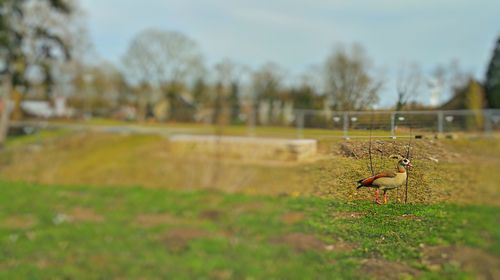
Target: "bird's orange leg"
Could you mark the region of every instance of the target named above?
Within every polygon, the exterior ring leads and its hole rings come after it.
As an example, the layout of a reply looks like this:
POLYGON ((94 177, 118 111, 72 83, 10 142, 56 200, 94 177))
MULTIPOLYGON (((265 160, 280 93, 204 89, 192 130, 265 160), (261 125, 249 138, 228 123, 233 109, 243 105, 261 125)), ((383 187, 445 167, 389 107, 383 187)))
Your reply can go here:
POLYGON ((384 193, 384 204, 387 204, 387 195, 385 190, 384 193))
POLYGON ((379 199, 379 189, 376 189, 375 196, 375 202, 376 204, 380 204, 379 199))

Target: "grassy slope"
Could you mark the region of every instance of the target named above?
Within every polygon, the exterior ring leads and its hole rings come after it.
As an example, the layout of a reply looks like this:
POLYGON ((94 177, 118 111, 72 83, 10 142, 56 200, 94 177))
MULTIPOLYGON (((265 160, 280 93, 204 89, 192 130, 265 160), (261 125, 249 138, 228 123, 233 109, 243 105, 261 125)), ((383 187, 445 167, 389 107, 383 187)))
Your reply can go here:
POLYGON ((497 225, 499 208, 485 206, 421 205, 393 204, 377 207, 368 202, 360 201, 349 203, 311 197, 305 198, 258 196, 201 191, 183 192, 134 187, 48 186, 18 183, 0 182, 0 279, 51 278, 157 278, 193 279, 198 277, 267 279, 272 278, 301 279, 362 278, 367 276, 363 267, 364 260, 376 257, 390 264, 396 263, 420 271, 420 277, 439 279, 457 279, 475 272, 465 272, 450 263, 436 272, 422 262, 422 248, 434 245, 451 245, 476 247, 489 256, 500 256, 500 231, 497 225), (302 233, 303 238, 289 239, 291 233, 302 233), (329 245, 333 249, 329 251, 322 248, 329 245))

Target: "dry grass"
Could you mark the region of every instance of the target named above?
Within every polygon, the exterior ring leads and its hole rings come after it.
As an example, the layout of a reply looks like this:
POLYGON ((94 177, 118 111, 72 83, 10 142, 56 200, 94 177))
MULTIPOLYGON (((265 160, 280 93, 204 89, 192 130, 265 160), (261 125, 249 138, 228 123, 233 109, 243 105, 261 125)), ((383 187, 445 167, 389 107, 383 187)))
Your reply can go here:
POLYGON ((286 213, 281 216, 281 220, 284 224, 291 225, 299 223, 303 221, 306 217, 305 213, 301 212, 289 212, 287 213, 286 213))
POLYGON ((4 228, 11 229, 28 229, 34 227, 37 223, 37 222, 36 218, 31 215, 14 215, 16 216, 11 216, 7 217, 0 222, 0 226, 4 228))
POLYGON ((71 220, 74 222, 97 222, 97 223, 105 221, 104 216, 103 216, 97 213, 92 209, 88 208, 77 207, 71 210, 70 214, 71 220))
MULTIPOLYGON (((227 161, 210 158, 181 157, 172 152, 168 140, 157 136, 78 133, 43 144, 39 149, 31 150, 24 146, 11 149, 8 162, 4 162, 0 171, 0 178, 50 184, 88 184, 105 186, 122 185, 138 185, 146 187, 180 189, 214 189, 252 194, 318 195, 347 201, 372 199, 373 193, 367 189, 355 190, 355 182, 371 174, 367 152, 368 146, 367 141, 320 140, 320 157, 314 162, 298 164, 258 163, 247 163, 243 161, 227 161)), ((473 203, 500 204, 499 188, 500 174, 492 171, 500 170, 500 144, 494 139, 471 140, 415 140, 412 149, 414 167, 410 174, 409 202, 425 203, 451 201, 462 203, 473 203)), ((386 158, 390 153, 406 151, 407 141, 374 142, 374 148, 383 151, 373 156, 374 170, 393 169, 395 162, 386 158)), ((389 201, 403 201, 404 189, 389 192, 389 201)))

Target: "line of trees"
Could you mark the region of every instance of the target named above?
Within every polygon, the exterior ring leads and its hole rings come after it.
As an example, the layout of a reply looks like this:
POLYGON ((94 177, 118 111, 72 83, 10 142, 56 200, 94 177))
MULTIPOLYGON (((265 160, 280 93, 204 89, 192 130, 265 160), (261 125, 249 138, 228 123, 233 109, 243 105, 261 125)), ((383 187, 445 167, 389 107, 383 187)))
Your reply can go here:
POLYGON ((360 110, 372 108, 376 102, 385 80, 374 71, 372 63, 360 45, 335 47, 324 63, 306 75, 293 81, 288 77, 285 69, 273 62, 269 62, 254 70, 249 67, 226 58, 211 67, 206 66, 199 46, 191 39, 180 33, 156 29, 147 29, 136 35, 131 41, 121 61, 120 71, 128 86, 123 101, 132 100, 138 111, 137 118, 142 121, 154 115, 157 119, 187 120, 199 117, 208 117, 213 121, 228 123, 246 122, 251 110, 257 123, 281 123, 286 119, 290 120, 289 112, 295 109, 315 109, 360 110))

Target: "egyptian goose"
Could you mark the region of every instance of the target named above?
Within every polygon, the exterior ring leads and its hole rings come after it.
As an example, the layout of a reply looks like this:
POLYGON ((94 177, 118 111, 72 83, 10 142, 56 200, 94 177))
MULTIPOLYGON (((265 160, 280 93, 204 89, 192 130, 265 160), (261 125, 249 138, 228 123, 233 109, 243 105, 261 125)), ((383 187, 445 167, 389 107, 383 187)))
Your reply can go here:
POLYGON ((407 178, 407 174, 406 169, 412 167, 411 163, 408 159, 398 155, 391 155, 390 158, 394 158, 399 160, 397 166, 397 172, 391 171, 384 171, 369 177, 363 179, 358 181, 357 189, 364 187, 368 187, 375 188, 376 192, 375 203, 380 204, 378 196, 379 196, 379 190, 383 190, 384 198, 384 203, 387 203, 387 190, 395 189, 399 187, 405 183, 407 178))

